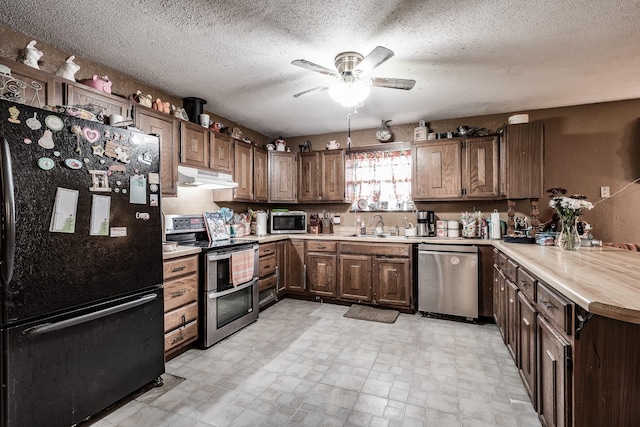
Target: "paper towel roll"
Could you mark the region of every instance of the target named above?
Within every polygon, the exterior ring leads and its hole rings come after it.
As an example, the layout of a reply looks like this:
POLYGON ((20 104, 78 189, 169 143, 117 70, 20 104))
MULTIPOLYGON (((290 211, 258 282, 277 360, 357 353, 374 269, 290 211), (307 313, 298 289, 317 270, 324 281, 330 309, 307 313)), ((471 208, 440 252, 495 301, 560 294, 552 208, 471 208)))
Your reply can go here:
POLYGON ((490 238, 493 239, 500 239, 501 237, 500 214, 499 212, 495 211, 491 214, 490 222, 491 226, 491 232, 490 238))

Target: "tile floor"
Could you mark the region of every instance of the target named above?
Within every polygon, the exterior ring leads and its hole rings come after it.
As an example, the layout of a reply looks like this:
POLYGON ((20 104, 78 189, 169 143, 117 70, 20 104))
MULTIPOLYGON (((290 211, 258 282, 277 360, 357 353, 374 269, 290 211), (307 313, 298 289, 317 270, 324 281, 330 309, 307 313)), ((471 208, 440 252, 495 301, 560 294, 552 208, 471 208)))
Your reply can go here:
POLYGON ((495 325, 477 325, 401 314, 393 325, 345 318, 346 306, 285 299, 261 313, 258 321, 207 350, 190 350, 167 363, 164 386, 150 390, 90 424, 96 427, 111 427, 306 426, 541 426, 495 325))

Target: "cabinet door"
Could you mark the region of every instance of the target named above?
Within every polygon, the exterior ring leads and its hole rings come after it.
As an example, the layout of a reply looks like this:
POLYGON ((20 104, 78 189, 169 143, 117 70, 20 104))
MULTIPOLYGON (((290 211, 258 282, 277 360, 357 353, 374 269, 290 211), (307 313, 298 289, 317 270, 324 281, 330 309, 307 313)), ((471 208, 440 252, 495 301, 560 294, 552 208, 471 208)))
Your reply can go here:
POLYGON ((282 296, 286 291, 285 280, 285 276, 286 260, 285 262, 286 251, 285 247, 288 241, 277 241, 276 244, 276 288, 278 297, 282 296))
POLYGON ((99 91, 90 87, 77 83, 65 83, 66 87, 66 98, 65 103, 68 105, 81 105, 92 104, 101 107, 105 116, 110 116, 113 114, 121 115, 125 119, 130 117, 129 111, 130 107, 130 101, 108 93, 99 91))
POLYGON ((224 173, 232 174, 234 165, 233 156, 233 142, 229 136, 214 132, 210 132, 211 146, 211 150, 209 163, 211 168, 216 171, 224 173))
POLYGON ((410 298, 412 286, 409 273, 409 259, 376 258, 374 269, 377 273, 375 282, 377 295, 374 297, 379 305, 386 305, 406 307, 410 306, 410 298))
POLYGON ((505 317, 506 315, 506 279, 504 275, 496 265, 494 268, 494 318, 504 341, 506 343, 505 317))
POLYGON ((512 282, 507 279, 506 282, 506 288, 507 292, 505 325, 506 339, 505 343, 514 361, 516 361, 517 343, 517 327, 518 323, 517 302, 517 286, 512 282))
POLYGON ((298 197, 298 202, 317 202, 320 198, 319 186, 321 180, 319 174, 319 152, 306 152, 300 154, 300 172, 299 177, 300 179, 298 197))
POLYGON ((269 158, 267 150, 258 147, 254 147, 254 172, 253 170, 254 178, 254 201, 267 202, 269 194, 268 177, 268 158, 269 158))
POLYGON ((445 199, 461 199, 461 147, 459 139, 449 141, 426 144, 415 144, 412 149, 412 194, 414 200, 445 199))
POLYGON ((205 168, 209 168, 209 131, 204 127, 185 121, 181 121, 180 126, 180 147, 181 163, 190 166, 205 168))
POLYGON ((235 190, 234 200, 240 200, 251 201, 253 197, 253 150, 251 145, 244 142, 235 141, 234 146, 234 178, 238 185, 238 186, 235 190))
POLYGON ((345 198, 345 171, 344 150, 330 150, 332 151, 322 152, 321 159, 321 165, 320 186, 321 184, 320 196, 321 200, 327 202, 342 202, 345 198))
POLYGON ((339 298, 360 301, 368 302, 372 301, 372 286, 371 279, 372 259, 370 256, 358 255, 350 255, 342 254, 339 261, 340 267, 339 298))
POLYGON ((543 150, 544 130, 542 122, 538 121, 524 124, 507 125, 504 132, 500 150, 501 172, 501 194, 511 199, 532 198, 539 198, 543 192, 543 150))
POLYGON ((177 196, 177 187, 176 183, 178 179, 177 170, 179 151, 179 129, 177 120, 152 110, 144 109, 138 106, 135 110, 136 122, 137 126, 146 133, 159 135, 160 141, 160 148, 161 162, 160 166, 161 184, 161 191, 163 196, 177 196))
POLYGON ((571 426, 570 407, 572 401, 571 392, 572 388, 569 370, 569 366, 571 355, 571 346, 543 317, 538 316, 537 320, 538 360, 537 371, 538 412, 544 425, 551 427, 560 427, 571 426))
POLYGON ((465 143, 465 176, 464 195, 468 198, 496 198, 499 194, 498 167, 498 137, 483 137, 481 138, 468 138, 465 143))
POLYGON ((269 202, 297 202, 297 166, 296 155, 293 153, 271 151, 269 154, 269 202))
POLYGON ((41 108, 47 105, 59 105, 64 104, 63 99, 63 84, 61 80, 50 74, 45 72, 5 58, 0 58, 0 64, 10 68, 11 73, 11 77, 5 76, 0 77, 0 93, 11 99, 15 96, 17 102, 36 107, 41 108), (20 81, 26 85, 17 84, 15 80, 20 81), (8 93, 14 94, 11 97, 8 93))
POLYGON ((306 260, 308 289, 310 294, 334 298, 336 295, 336 254, 308 253, 306 260))
POLYGON ((517 350, 518 348, 517 366, 522 380, 535 410, 537 408, 535 388, 536 382, 536 344, 537 340, 536 317, 537 314, 535 309, 524 293, 518 291, 518 309, 519 317, 517 350))
POLYGON ((306 287, 304 269, 304 241, 300 240, 291 240, 286 242, 285 247, 285 260, 286 264, 285 271, 285 286, 287 291, 303 292, 306 291, 306 287))

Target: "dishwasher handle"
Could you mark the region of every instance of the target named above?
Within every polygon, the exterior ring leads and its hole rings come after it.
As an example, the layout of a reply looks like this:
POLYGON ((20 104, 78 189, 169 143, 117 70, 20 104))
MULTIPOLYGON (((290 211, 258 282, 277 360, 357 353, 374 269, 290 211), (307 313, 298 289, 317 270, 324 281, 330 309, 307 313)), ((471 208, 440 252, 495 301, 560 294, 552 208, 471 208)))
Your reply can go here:
POLYGON ((475 245, 467 245, 427 244, 418 244, 418 253, 421 254, 429 253, 444 254, 478 254, 478 247, 475 245))

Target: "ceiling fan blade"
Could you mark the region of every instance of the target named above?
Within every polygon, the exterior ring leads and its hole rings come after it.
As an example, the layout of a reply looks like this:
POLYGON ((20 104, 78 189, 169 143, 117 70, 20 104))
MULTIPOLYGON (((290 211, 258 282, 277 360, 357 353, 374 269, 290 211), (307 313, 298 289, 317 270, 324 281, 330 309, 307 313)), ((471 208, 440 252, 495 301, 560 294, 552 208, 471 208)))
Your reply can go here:
POLYGON ((326 86, 319 86, 314 88, 298 93, 293 95, 294 98, 296 98, 309 93, 317 92, 326 90, 330 87, 326 86))
POLYGON ((416 82, 415 80, 406 79, 390 78, 379 78, 375 77, 370 79, 371 81, 371 86, 383 87, 388 88, 398 89, 409 90, 413 88, 416 82))
POLYGON ((323 74, 333 76, 339 76, 337 72, 334 70, 329 69, 320 65, 313 63, 303 59, 299 59, 291 62, 292 65, 295 65, 305 69, 323 74))
POLYGON ((384 62, 389 59, 394 55, 394 52, 387 48, 381 46, 377 46, 374 50, 365 57, 356 67, 355 72, 361 75, 365 75, 384 62))

